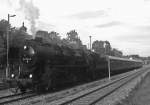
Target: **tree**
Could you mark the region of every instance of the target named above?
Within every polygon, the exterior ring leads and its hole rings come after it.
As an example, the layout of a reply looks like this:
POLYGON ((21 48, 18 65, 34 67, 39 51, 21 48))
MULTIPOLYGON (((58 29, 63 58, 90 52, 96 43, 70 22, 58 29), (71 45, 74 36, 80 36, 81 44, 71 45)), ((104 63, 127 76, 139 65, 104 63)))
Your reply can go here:
POLYGON ((4 33, 5 34, 6 34, 8 26, 11 28, 10 24, 8 24, 8 21, 3 19, 0 21, 0 31, 4 33))
POLYGON ((0 34, 0 60, 1 58, 1 57, 5 55, 6 53, 5 43, 4 40, 0 34))
POLYGON ((112 49, 109 41, 99 41, 97 40, 92 43, 92 48, 94 51, 102 56, 109 55, 111 55, 112 51, 111 53, 111 49, 112 49))
MULTIPOLYGON (((6 54, 6 39, 7 31, 8 25, 9 27, 8 21, 7 21, 3 19, 3 20, 0 21, 0 59, 2 59, 6 54)), ((1 62, 2 62, 2 61, 1 60, 1 62)))
POLYGON ((71 31, 67 33, 67 40, 68 40, 70 45, 74 48, 76 49, 77 48, 82 48, 83 47, 82 42, 78 36, 78 34, 75 30, 71 30, 71 31))
POLYGON ((111 46, 109 41, 104 41, 105 54, 107 55, 111 55, 111 46))
POLYGON ((9 27, 11 26, 7 23, 9 22, 7 21, 3 19, 3 20, 0 21, 0 41, 1 39, 0 43, 1 47, 6 47, 6 39, 7 31, 8 25, 9 27))
POLYGON ((111 52, 112 57, 113 56, 122 57, 123 55, 123 53, 117 49, 115 48, 114 47, 112 51, 111 52))
POLYGON ((50 38, 53 39, 61 40, 60 36, 58 35, 60 34, 54 31, 51 31, 49 34, 50 38))
POLYGON ((71 31, 67 33, 67 39, 70 41, 76 41, 78 38, 78 34, 75 30, 71 30, 71 31))
POLYGON ((134 59, 139 59, 141 57, 137 54, 133 54, 135 55, 130 55, 128 56, 134 59))
POLYGON ((50 39, 51 37, 51 42, 59 45, 62 45, 62 41, 60 36, 58 35, 60 34, 54 31, 52 31, 49 33, 50 39))
POLYGON ((13 47, 17 48, 21 47, 26 39, 30 39, 33 37, 24 32, 19 29, 14 28, 16 27, 11 27, 11 25, 7 23, 9 22, 7 21, 3 19, 3 20, 0 21, 0 59, 4 61, 6 61, 6 55, 7 39, 6 34, 7 36, 7 29, 9 25, 9 47, 13 47), (3 58, 4 58, 5 58, 4 60, 3 58))
POLYGON ((18 47, 18 48, 23 46, 23 45, 25 41, 33 38, 32 36, 27 34, 28 33, 24 33, 24 32, 20 30, 14 29, 15 30, 11 31, 9 41, 10 46, 14 47, 18 47))
POLYGON ((97 40, 92 43, 92 48, 94 51, 95 52, 103 56, 105 55, 104 41, 99 41, 97 40))

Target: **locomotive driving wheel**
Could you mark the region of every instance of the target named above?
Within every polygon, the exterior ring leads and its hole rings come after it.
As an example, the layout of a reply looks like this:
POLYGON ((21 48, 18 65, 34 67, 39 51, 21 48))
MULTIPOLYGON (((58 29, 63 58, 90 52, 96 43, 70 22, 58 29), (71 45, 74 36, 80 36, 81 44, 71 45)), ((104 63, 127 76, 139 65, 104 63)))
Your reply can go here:
POLYGON ((56 83, 55 85, 56 81, 56 72, 54 72, 58 70, 57 69, 52 67, 49 67, 49 64, 46 64, 45 67, 45 71, 43 77, 42 75, 42 79, 44 86, 42 87, 44 87, 46 91, 51 91, 55 90, 55 87, 56 83), (55 81, 55 82, 54 83, 54 81, 55 81))

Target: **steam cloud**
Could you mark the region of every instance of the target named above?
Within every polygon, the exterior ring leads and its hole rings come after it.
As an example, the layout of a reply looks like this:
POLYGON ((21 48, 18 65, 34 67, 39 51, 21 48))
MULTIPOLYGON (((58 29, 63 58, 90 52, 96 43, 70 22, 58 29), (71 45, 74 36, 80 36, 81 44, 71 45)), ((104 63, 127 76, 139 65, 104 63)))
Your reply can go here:
POLYGON ((36 19, 40 18, 39 17, 39 9, 33 5, 33 1, 32 0, 28 2, 24 0, 20 0, 19 2, 20 6, 20 10, 24 12, 25 16, 25 20, 26 19, 30 22, 31 26, 31 32, 33 35, 33 37, 35 37, 36 27, 35 28, 36 23, 36 19))

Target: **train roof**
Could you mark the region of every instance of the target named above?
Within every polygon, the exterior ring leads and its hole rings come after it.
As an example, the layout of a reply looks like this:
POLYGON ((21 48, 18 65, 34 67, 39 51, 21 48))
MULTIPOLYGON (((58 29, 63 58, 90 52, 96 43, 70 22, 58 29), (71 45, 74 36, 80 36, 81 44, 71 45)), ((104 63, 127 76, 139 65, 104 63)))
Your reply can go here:
POLYGON ((118 60, 131 61, 138 62, 142 62, 142 60, 137 60, 133 59, 123 58, 112 56, 108 56, 109 59, 118 60))

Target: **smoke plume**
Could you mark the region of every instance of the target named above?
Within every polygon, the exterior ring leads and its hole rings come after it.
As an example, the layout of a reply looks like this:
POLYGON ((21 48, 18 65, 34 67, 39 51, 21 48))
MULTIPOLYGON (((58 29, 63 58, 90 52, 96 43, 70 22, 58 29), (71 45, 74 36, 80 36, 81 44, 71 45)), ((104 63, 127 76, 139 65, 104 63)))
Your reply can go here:
POLYGON ((40 18, 39 17, 39 9, 35 6, 34 5, 32 0, 28 2, 24 0, 20 0, 19 2, 20 6, 20 10, 24 12, 25 16, 25 20, 26 19, 30 22, 31 26, 31 32, 33 35, 33 37, 35 37, 36 27, 35 28, 36 24, 36 19, 40 18))

